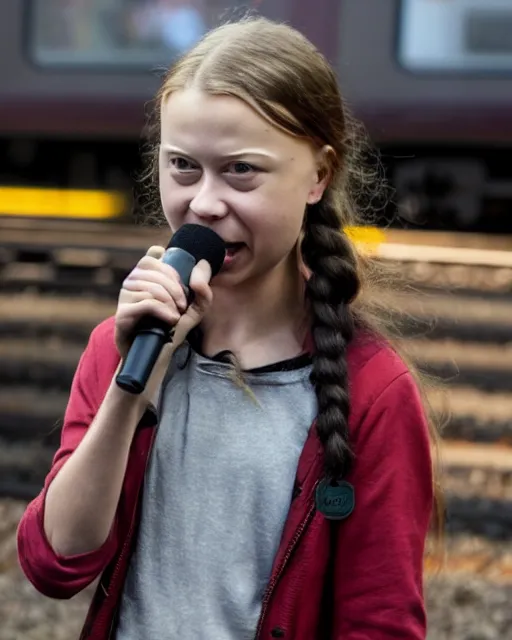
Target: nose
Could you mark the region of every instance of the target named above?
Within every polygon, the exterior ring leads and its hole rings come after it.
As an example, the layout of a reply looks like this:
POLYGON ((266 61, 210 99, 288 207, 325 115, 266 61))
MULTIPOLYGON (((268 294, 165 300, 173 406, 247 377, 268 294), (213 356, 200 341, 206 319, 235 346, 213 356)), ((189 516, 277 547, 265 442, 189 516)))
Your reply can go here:
POLYGON ((224 217, 228 212, 228 207, 221 195, 220 185, 217 184, 214 178, 205 174, 197 186, 198 189, 191 201, 190 200, 189 208, 197 217, 206 220, 212 220, 224 217))

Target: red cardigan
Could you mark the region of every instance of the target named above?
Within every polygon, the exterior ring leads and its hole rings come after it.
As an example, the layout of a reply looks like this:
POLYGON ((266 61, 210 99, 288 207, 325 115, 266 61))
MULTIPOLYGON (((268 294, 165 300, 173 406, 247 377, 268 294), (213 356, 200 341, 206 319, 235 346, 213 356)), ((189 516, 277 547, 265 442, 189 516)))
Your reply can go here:
MULTIPOLYGON (((262 608, 256 639, 285 638, 296 640, 423 640, 427 632, 422 583, 424 547, 433 501, 431 462, 428 430, 415 382, 402 361, 389 347, 373 339, 358 337, 351 345, 348 356, 351 402, 350 428, 356 461, 348 481, 355 487, 355 510, 341 522, 329 521, 315 507, 315 489, 322 476, 322 450, 313 424, 298 465, 294 495, 262 608)), ((62 429, 61 444, 40 495, 29 504, 18 527, 18 554, 22 569, 36 589, 52 598, 70 598, 102 574, 80 638, 103 640, 110 638, 136 534, 144 473, 155 430, 155 417, 147 411, 136 432, 114 525, 107 541, 98 550, 66 558, 54 553, 43 531, 44 500, 49 484, 77 446, 96 413, 117 366, 118 357, 113 338, 114 323, 111 317, 94 330, 76 371, 62 429)))

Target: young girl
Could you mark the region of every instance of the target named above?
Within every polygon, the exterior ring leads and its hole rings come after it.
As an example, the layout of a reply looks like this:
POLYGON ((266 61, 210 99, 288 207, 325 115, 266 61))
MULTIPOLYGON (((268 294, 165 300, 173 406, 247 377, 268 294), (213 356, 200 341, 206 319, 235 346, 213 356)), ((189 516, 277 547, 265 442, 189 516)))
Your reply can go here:
POLYGON ((248 19, 213 30, 169 71, 157 100, 158 136, 154 150, 154 177, 159 187, 161 208, 172 233, 188 222, 208 226, 222 237, 229 247, 222 270, 210 283, 210 266, 202 260, 190 279, 196 301, 188 308, 177 274, 159 259, 165 249, 153 246, 123 283, 116 315, 97 326, 76 370, 60 444, 42 493, 29 505, 18 529, 19 559, 34 587, 50 597, 69 598, 101 576, 81 638, 98 640, 173 639, 230 640, 281 638, 292 640, 425 639, 426 627, 422 583, 423 553, 434 500, 430 430, 412 374, 368 318, 378 305, 364 281, 373 262, 358 256, 343 228, 356 220, 357 199, 365 185, 357 130, 342 101, 333 70, 309 42, 292 28, 262 19, 248 19), (133 397, 116 386, 115 376, 138 321, 148 313, 176 326, 173 342, 165 347, 143 395, 133 397))

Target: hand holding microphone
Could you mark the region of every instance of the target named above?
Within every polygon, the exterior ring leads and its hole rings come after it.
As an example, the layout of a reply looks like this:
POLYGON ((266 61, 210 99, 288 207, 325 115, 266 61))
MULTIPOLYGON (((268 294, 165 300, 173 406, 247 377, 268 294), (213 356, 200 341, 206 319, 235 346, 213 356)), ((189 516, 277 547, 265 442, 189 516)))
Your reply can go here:
POLYGON ((198 225, 184 225, 174 235, 167 250, 161 247, 152 247, 126 279, 121 290, 115 321, 115 340, 122 358, 120 371, 109 386, 82 441, 53 479, 45 500, 44 528, 47 539, 54 550, 65 557, 85 553, 99 548, 107 539, 114 523, 135 432, 142 416, 163 378, 174 348, 201 319, 213 298, 208 280, 221 269, 225 255, 225 245, 222 239, 208 228, 198 225), (173 344, 168 345, 169 333, 174 328, 173 344), (195 298, 192 303, 189 291, 194 293, 195 298), (127 393, 120 393, 119 387, 127 393))
POLYGON ((117 346, 124 363, 116 378, 117 385, 130 393, 139 394, 144 390, 153 368, 164 346, 172 335, 173 349, 182 343, 189 331, 199 323, 213 299, 209 281, 221 268, 225 255, 225 243, 217 234, 207 227, 189 224, 181 227, 173 236, 167 250, 162 247, 152 247, 125 280, 118 301, 115 336, 117 346))

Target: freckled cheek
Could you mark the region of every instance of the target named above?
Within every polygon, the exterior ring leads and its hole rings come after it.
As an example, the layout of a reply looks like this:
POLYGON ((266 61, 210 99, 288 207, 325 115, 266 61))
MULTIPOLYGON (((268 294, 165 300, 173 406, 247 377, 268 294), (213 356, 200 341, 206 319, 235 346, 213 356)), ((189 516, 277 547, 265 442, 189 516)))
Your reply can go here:
POLYGON ((160 178, 160 197, 163 211, 168 221, 172 224, 173 221, 177 221, 186 214, 190 201, 190 197, 187 190, 182 187, 169 178, 160 178))

